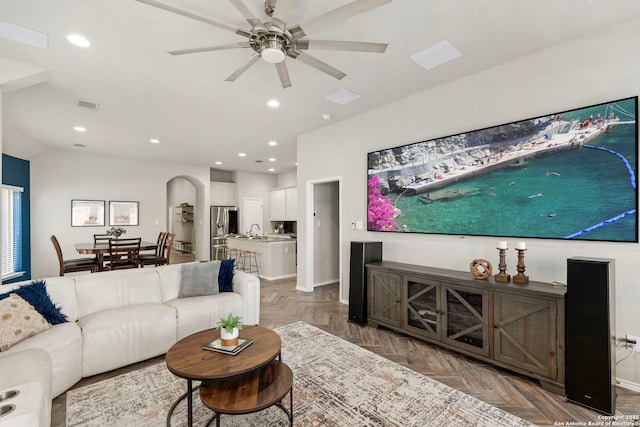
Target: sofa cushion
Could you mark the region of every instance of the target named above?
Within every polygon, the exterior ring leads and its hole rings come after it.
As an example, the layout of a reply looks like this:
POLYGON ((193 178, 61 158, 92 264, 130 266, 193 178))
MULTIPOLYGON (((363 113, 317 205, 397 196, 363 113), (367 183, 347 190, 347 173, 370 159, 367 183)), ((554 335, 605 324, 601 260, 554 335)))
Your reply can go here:
POLYGON ((243 315, 243 300, 241 295, 236 293, 227 292, 214 295, 175 299, 165 304, 176 309, 177 317, 177 339, 179 340, 189 335, 199 331, 211 328, 215 328, 217 323, 221 317, 227 317, 230 312, 234 315, 243 315))
POLYGON ((162 296, 158 273, 153 269, 147 268, 143 269, 132 269, 94 273, 76 277, 76 290, 78 306, 78 314, 79 318, 95 312, 120 307, 138 304, 153 303, 162 303, 162 296))
POLYGON ((220 261, 210 261, 206 262, 182 264, 182 268, 181 285, 178 297, 182 298, 217 294, 219 291, 218 276, 220 268, 220 261))
POLYGON ((234 259, 228 259, 221 262, 219 274, 218 276, 219 292, 233 292, 234 259))
POLYGON ((30 304, 52 325, 67 322, 67 317, 61 312, 59 307, 51 301, 46 288, 46 281, 38 280, 26 285, 22 286, 8 293, 0 294, 0 300, 7 298, 11 292, 19 296, 30 304))
POLYGON ((165 353, 176 341, 176 310, 164 304, 147 303, 127 306, 99 311, 80 318, 78 324, 82 330, 83 340, 83 377, 94 375, 154 357, 165 353))
POLYGON ((6 351, 13 345, 21 341, 47 329, 52 327, 41 314, 36 311, 32 305, 16 294, 11 294, 6 298, 0 301, 0 351, 6 351))
POLYGON ((169 301, 177 298, 180 290, 181 274, 183 264, 172 264, 170 265, 166 265, 155 267, 155 269, 159 276, 163 302, 169 301))
POLYGON ((51 368, 53 373, 52 394, 52 399, 63 393, 79 381, 82 377, 82 337, 80 329, 76 322, 68 322, 59 324, 28 339, 20 342, 11 347, 8 351, 0 354, 20 352, 29 349, 44 349, 51 357, 51 368))

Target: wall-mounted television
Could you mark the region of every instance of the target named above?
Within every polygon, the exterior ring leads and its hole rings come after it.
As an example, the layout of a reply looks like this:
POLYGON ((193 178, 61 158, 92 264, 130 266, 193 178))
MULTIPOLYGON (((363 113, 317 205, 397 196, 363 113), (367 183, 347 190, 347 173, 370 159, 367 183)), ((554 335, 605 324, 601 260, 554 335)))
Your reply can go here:
POLYGON ((368 231, 506 237, 521 237, 622 242, 638 242, 638 201, 637 180, 638 130, 637 119, 638 97, 631 97, 439 138, 381 150, 368 153, 368 231))

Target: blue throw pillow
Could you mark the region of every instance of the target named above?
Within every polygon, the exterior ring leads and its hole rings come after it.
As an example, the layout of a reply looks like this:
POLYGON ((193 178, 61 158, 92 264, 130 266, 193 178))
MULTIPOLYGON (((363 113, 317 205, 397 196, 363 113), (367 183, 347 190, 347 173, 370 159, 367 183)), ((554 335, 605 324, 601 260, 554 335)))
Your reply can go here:
POLYGON ((230 259, 226 260, 223 260, 220 267, 218 278, 219 292, 233 292, 233 283, 232 283, 234 271, 234 259, 230 259))
POLYGON ((4 294, 0 294, 0 300, 6 298, 11 294, 16 294, 33 306, 37 312, 38 312, 52 325, 68 322, 67 316, 61 313, 60 309, 50 298, 46 289, 46 282, 42 280, 37 280, 28 285, 25 285, 4 294))

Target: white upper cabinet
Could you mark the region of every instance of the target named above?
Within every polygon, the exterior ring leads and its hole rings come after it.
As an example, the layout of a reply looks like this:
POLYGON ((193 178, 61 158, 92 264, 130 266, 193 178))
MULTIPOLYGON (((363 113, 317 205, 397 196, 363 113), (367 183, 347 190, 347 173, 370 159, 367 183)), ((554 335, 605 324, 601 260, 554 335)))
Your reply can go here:
POLYGON ((297 187, 290 187, 292 188, 275 189, 270 191, 270 221, 293 221, 297 220, 297 187))
POLYGON ((297 187, 292 187, 294 188, 289 188, 285 189, 285 220, 289 220, 293 221, 297 220, 297 187))
POLYGON ((235 206, 236 203, 235 198, 236 183, 220 182, 210 182, 210 204, 220 206, 235 206))

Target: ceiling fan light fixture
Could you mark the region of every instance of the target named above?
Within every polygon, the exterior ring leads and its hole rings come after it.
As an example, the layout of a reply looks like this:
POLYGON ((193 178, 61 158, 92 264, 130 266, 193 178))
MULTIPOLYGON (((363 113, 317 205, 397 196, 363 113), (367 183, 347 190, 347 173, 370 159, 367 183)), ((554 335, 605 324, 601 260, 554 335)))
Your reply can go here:
POLYGON ((264 61, 275 64, 280 63, 285 60, 285 55, 283 51, 276 47, 265 47, 267 48, 262 48, 261 52, 261 56, 264 61))
POLYGON ((260 54, 263 60, 267 62, 275 64, 284 61, 285 57, 284 49, 282 41, 276 37, 270 37, 261 43, 260 54))

